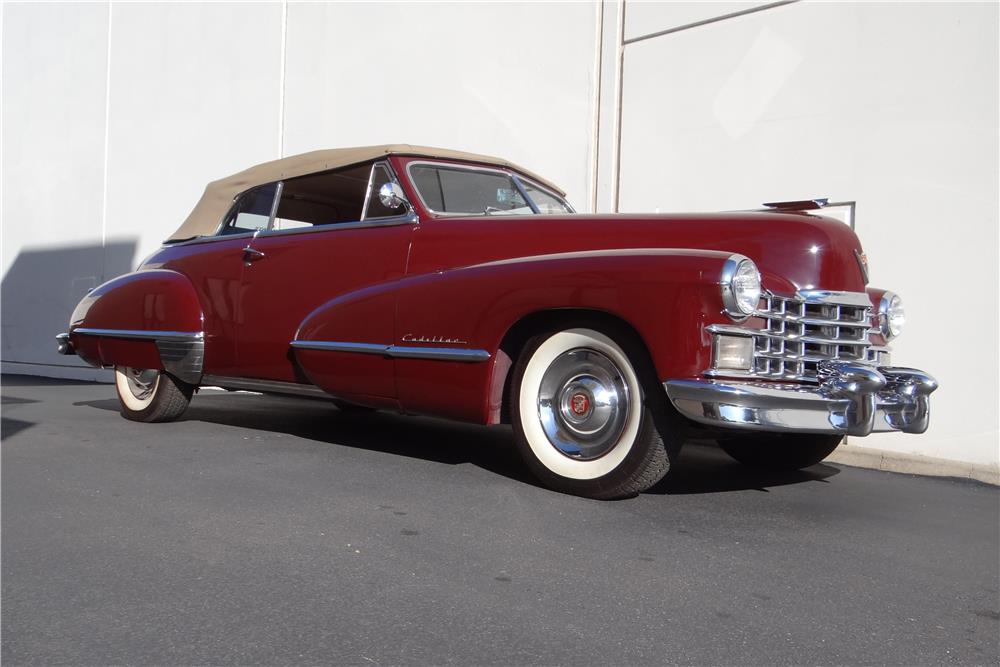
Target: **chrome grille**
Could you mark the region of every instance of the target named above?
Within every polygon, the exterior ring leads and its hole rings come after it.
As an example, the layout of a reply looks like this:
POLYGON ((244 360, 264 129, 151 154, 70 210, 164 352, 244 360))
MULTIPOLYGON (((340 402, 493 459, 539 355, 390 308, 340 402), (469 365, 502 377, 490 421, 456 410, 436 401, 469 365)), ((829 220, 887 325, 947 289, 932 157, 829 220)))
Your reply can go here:
POLYGON ((818 364, 823 361, 842 360, 878 366, 880 353, 887 352, 887 348, 872 345, 870 339, 872 331, 872 308, 866 294, 815 291, 802 293, 794 297, 782 297, 765 292, 753 317, 765 320, 762 328, 715 326, 708 328, 715 333, 752 335, 754 342, 753 367, 750 372, 710 371, 710 374, 749 376, 762 379, 816 381, 818 376, 818 364))

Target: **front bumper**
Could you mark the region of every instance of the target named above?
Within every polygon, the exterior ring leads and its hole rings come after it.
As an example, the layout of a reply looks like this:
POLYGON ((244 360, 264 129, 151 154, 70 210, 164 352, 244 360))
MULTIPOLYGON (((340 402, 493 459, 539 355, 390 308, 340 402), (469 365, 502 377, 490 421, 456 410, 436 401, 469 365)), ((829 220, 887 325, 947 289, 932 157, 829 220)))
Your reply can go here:
POLYGON ((772 432, 825 433, 861 436, 874 432, 891 432, 922 433, 927 429, 929 418, 929 396, 938 386, 933 377, 919 370, 895 367, 877 368, 848 362, 832 361, 821 364, 819 385, 717 380, 667 380, 664 386, 673 405, 687 418, 700 423, 719 427, 772 432))

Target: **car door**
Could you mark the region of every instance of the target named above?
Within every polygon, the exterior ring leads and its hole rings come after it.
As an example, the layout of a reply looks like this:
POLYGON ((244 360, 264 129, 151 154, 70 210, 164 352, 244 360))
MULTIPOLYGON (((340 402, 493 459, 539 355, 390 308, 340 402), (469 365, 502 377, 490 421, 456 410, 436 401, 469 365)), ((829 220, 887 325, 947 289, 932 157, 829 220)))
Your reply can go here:
MULTIPOLYGON (((304 319, 328 303, 365 288, 402 277, 405 269, 414 220, 366 201, 366 196, 382 182, 393 177, 387 163, 378 162, 290 179, 280 184, 277 204, 268 228, 250 239, 244 252, 245 266, 241 283, 237 348, 240 377, 293 382, 307 381, 290 345, 304 319)), ((343 361, 344 372, 356 379, 350 393, 387 397, 395 396, 392 360, 379 355, 352 355, 343 361)), ((386 301, 365 321, 345 323, 355 342, 392 344, 393 338, 394 301, 386 301)))
POLYGON ((243 250, 255 232, 267 229, 278 184, 271 183, 249 190, 238 197, 220 225, 216 234, 166 246, 144 263, 144 268, 167 268, 185 275, 196 289, 202 309, 205 347, 203 366, 204 373, 209 376, 231 376, 238 373, 236 341, 238 333, 240 291, 244 269, 243 250))

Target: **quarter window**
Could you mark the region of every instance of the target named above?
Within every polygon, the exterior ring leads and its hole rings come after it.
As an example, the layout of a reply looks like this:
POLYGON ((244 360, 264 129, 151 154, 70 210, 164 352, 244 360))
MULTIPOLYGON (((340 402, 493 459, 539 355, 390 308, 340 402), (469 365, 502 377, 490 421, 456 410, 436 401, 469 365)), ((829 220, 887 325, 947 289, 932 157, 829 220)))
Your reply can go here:
POLYGON ((522 180, 524 188, 529 197, 536 205, 540 213, 547 214, 552 214, 571 213, 572 211, 568 205, 554 195, 544 190, 530 182, 522 180))
POLYGON ((224 235, 247 233, 267 229, 272 212, 274 200, 278 185, 277 183, 271 183, 250 190, 240 195, 235 205, 231 210, 220 232, 224 235))

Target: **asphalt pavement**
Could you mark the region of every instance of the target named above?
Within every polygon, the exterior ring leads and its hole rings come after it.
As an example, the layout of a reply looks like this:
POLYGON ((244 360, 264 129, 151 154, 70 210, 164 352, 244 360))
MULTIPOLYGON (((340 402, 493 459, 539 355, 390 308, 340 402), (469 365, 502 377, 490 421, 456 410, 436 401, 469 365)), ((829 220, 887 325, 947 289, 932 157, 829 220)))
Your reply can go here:
POLYGON ((350 416, 321 401, 207 391, 197 395, 182 422, 147 426, 122 419, 111 386, 4 375, 2 447, 2 660, 4 665, 511 664, 629 665, 634 664, 998 664, 1000 660, 1000 491, 968 480, 919 477, 825 464, 797 473, 760 473, 743 468, 712 447, 689 446, 669 479, 635 499, 607 503, 560 495, 535 485, 517 458, 509 430, 382 413, 350 416))

